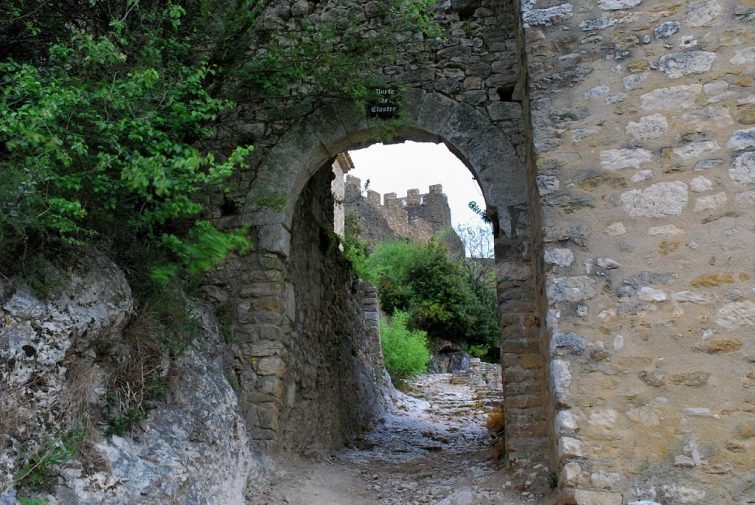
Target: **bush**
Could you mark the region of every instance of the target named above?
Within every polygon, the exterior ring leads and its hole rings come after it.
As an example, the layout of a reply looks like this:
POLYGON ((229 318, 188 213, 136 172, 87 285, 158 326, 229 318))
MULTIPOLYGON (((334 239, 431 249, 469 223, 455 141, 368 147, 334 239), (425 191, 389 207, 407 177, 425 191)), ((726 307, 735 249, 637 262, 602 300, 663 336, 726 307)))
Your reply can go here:
POLYGON ((0 252, 5 257, 21 256, 24 251, 44 248, 47 243, 61 240, 68 244, 81 244, 103 236, 118 235, 126 245, 141 244, 147 249, 159 249, 166 259, 154 275, 161 282, 185 269, 191 273, 207 270, 234 250, 243 250, 249 246, 244 230, 223 233, 200 219, 204 195, 213 190, 222 190, 234 170, 244 168, 251 146, 239 147, 223 160, 201 151, 196 143, 213 137, 212 123, 220 112, 234 105, 229 101, 212 97, 203 84, 214 72, 205 61, 186 65, 190 49, 181 45, 185 41, 168 27, 155 27, 152 41, 136 44, 139 35, 114 21, 107 32, 98 36, 75 30, 50 47, 46 62, 8 60, 0 63, 3 85, 0 96, 0 168, 0 252))
POLYGON ((57 437, 45 443, 36 453, 29 455, 21 453, 21 457, 24 462, 18 469, 14 477, 16 485, 24 485, 35 490, 40 490, 50 484, 56 466, 69 461, 76 453, 84 434, 83 430, 75 430, 61 434, 57 437))
POLYGON ((349 262, 354 273, 360 278, 371 283, 375 283, 375 279, 373 274, 370 270, 368 262, 369 252, 367 243, 359 238, 361 231, 354 213, 350 213, 345 216, 344 236, 342 243, 344 256, 349 262))
POLYGON ((495 348, 498 344, 498 316, 495 298, 495 282, 492 269, 481 270, 481 275, 471 275, 462 259, 450 258, 443 246, 433 241, 426 245, 420 245, 405 241, 379 243, 367 260, 368 275, 361 277, 377 285, 383 310, 389 313, 399 310, 408 312, 410 316, 408 324, 410 329, 421 329, 433 340, 441 339, 466 345, 479 345, 495 348))
POLYGON ((415 377, 425 371, 430 357, 427 345, 426 332, 419 330, 408 330, 409 313, 397 310, 389 323, 380 321, 381 339, 386 369, 394 382, 415 377))
POLYGON ((19 496, 18 501, 19 505, 48 505, 49 503, 46 498, 36 497, 23 497, 19 496))

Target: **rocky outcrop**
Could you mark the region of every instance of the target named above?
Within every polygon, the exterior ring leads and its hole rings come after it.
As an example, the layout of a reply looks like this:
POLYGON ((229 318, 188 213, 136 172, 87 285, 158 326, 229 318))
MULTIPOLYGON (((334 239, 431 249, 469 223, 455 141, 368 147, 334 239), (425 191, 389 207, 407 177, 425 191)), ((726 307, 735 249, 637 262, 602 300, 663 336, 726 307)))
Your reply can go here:
POLYGON ((107 427, 101 415, 115 375, 124 369, 113 365, 124 360, 137 374, 146 361, 134 359, 125 327, 134 312, 134 301, 123 273, 104 256, 93 254, 79 259, 67 272, 48 264, 44 267, 46 280, 53 283, 52 291, 45 300, 20 279, 0 283, 0 367, 3 393, 0 398, 2 448, 0 454, 0 503, 7 505, 24 495, 43 494, 49 504, 221 504, 242 503, 245 487, 258 468, 247 438, 245 423, 238 412, 237 399, 222 371, 223 344, 216 319, 198 304, 192 304, 189 309, 198 328, 197 336, 179 356, 170 358, 166 352, 159 353, 165 398, 148 411, 148 418, 131 429, 129 436, 103 436, 107 427), (65 447, 73 453, 46 468, 54 447, 65 447), (32 494, 23 476, 32 472, 41 479, 32 494))
POLYGON ((428 368, 428 373, 453 373, 459 371, 467 370, 470 365, 470 357, 459 345, 446 341, 440 341, 435 344, 431 350, 431 359, 428 368))

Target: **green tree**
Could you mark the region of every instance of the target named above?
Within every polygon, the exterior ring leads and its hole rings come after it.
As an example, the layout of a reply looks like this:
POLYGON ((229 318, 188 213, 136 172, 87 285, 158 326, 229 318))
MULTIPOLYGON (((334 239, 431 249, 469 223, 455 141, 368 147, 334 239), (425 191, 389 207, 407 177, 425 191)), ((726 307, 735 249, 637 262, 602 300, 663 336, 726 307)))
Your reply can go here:
MULTIPOLYGON (((129 30, 122 21, 111 19, 108 27, 94 26, 91 31, 103 30, 99 36, 81 29, 59 26, 48 36, 57 40, 46 46, 42 40, 31 44, 39 52, 25 61, 10 59, 0 63, 3 86, 0 92, 0 169, 5 176, 0 182, 0 240, 3 258, 23 256, 26 251, 43 249, 48 242, 60 240, 68 244, 80 244, 105 237, 118 238, 122 244, 139 244, 157 256, 161 250, 166 262, 153 270, 156 278, 163 281, 183 269, 192 272, 204 271, 232 251, 249 248, 244 231, 222 232, 200 217, 204 192, 221 189, 234 170, 244 168, 251 146, 239 147, 223 159, 201 151, 196 144, 215 135, 210 125, 232 102, 211 96, 203 84, 213 72, 205 60, 187 65, 191 50, 180 30, 183 9, 170 4, 161 13, 143 12, 144 28, 152 37, 129 30)), ((32 37, 40 27, 28 25, 32 37)))
POLYGON ((493 285, 481 282, 478 287, 473 283, 474 279, 464 267, 463 259, 449 258, 446 250, 434 240, 424 246, 405 241, 379 243, 367 260, 368 278, 377 285, 383 310, 390 314, 398 310, 409 312, 409 328, 425 330, 429 338, 446 340, 468 345, 496 346, 498 337, 497 313, 493 285))
POLYGON ((310 96, 313 102, 325 96, 363 98, 370 83, 366 58, 391 58, 392 37, 397 29, 439 35, 429 16, 430 0, 385 0, 385 23, 364 37, 355 17, 315 26, 303 20, 295 31, 271 31, 262 20, 271 0, 189 0, 180 2, 93 0, 0 0, 0 171, 0 258, 15 258, 35 253, 54 243, 77 244, 108 241, 126 258, 136 258, 135 269, 147 259, 156 280, 166 281, 182 272, 198 272, 210 268, 232 251, 250 247, 244 230, 223 231, 200 219, 206 194, 222 191, 231 173, 244 167, 252 146, 243 146, 220 157, 199 147, 213 138, 220 113, 234 108, 235 90, 251 91, 267 102, 281 99, 281 107, 296 94, 310 96))
POLYGON ((496 274, 494 266, 493 249, 493 236, 490 223, 477 226, 465 225, 457 227, 456 231, 464 245, 466 254, 459 261, 466 278, 466 282, 470 288, 475 302, 471 308, 471 316, 476 322, 471 330, 476 335, 472 340, 486 342, 478 351, 479 355, 491 361, 498 361, 497 349, 499 345, 499 327, 498 308, 496 290, 496 274))
POLYGON ((70 44, 51 47, 52 66, 44 68, 12 62, 0 63, 0 70, 10 82, 0 94, 0 140, 6 149, 0 164, 5 175, 0 192, 0 241, 11 250, 56 237, 75 244, 104 231, 123 226, 132 233, 167 248, 191 271, 201 270, 233 249, 248 246, 242 232, 231 234, 221 233, 205 221, 197 221, 183 233, 172 232, 170 225, 184 218, 198 216, 202 208, 198 191, 220 187, 233 170, 242 167, 250 147, 236 149, 227 160, 217 161, 212 154, 202 154, 191 142, 213 134, 203 123, 212 119, 227 104, 211 97, 200 86, 208 68, 121 68, 125 56, 110 39, 78 34, 70 44), (109 82, 99 78, 102 74, 113 76, 109 82))

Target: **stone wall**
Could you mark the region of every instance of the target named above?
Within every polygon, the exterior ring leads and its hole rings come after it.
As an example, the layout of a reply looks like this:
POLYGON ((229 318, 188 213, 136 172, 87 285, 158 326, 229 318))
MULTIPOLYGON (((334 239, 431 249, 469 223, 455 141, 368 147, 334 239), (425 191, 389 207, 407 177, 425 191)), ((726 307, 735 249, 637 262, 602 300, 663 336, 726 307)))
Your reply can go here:
MULTIPOLYGON (((231 191, 211 196, 211 216, 221 227, 252 226, 255 251, 230 261, 208 278, 202 290, 219 312, 227 343, 225 371, 233 383, 254 445, 308 451, 338 444, 379 408, 376 352, 372 302, 363 302, 368 292, 348 274, 331 229, 333 208, 327 172, 339 153, 385 139, 442 142, 465 163, 479 183, 494 223, 498 298, 501 315, 507 461, 530 467, 549 458, 563 504, 650 505, 753 503, 754 488, 753 328, 755 321, 753 208, 755 204, 754 35, 755 7, 750 0, 521 0, 464 0, 438 4, 437 17, 449 37, 441 41, 395 33, 400 62, 380 69, 387 82, 404 84, 402 121, 390 123, 366 117, 364 108, 344 100, 299 100, 269 105, 239 88, 237 110, 220 124, 217 150, 255 142, 254 168, 239 175, 231 191)), ((371 1, 330 0, 318 2, 274 2, 264 15, 267 32, 297 40, 301 19, 314 23, 355 14, 365 32, 383 20, 371 1)))
MULTIPOLYGON (((344 215, 353 215, 359 228, 360 238, 372 246, 384 241, 404 238, 420 244, 426 244, 434 237, 439 237, 452 253, 460 255, 464 252, 463 244, 453 228, 448 200, 440 184, 430 186, 428 194, 420 194, 418 189, 407 190, 407 196, 399 199, 395 193, 386 193, 381 200, 381 195, 374 191, 368 190, 365 198, 361 195, 362 181, 354 176, 346 176, 342 209, 344 215)), ((338 203, 335 212, 340 212, 338 203)))
MULTIPOLYGON (((218 208, 211 215, 219 225, 232 228, 242 224, 251 226, 255 234, 255 253, 229 262, 208 281, 204 291, 226 312, 235 338, 229 349, 229 373, 235 374, 240 385, 238 393, 256 443, 275 447, 285 443, 283 414, 285 391, 293 360, 286 350, 303 344, 293 325, 294 289, 287 281, 288 264, 296 253, 292 240, 300 197, 311 177, 323 166, 330 166, 339 154, 380 141, 398 142, 404 140, 442 142, 467 166, 480 185, 494 227, 499 306, 501 313, 503 358, 510 372, 503 379, 509 430, 507 460, 526 466, 547 460, 549 415, 545 377, 547 344, 543 330, 545 307, 539 243, 539 212, 533 173, 527 165, 528 145, 526 122, 526 75, 520 71, 523 60, 517 44, 518 12, 512 4, 495 0, 438 3, 436 15, 448 38, 431 40, 423 36, 394 33, 400 57, 398 63, 380 69, 386 82, 400 84, 402 117, 397 122, 365 117, 365 108, 345 100, 302 100, 292 96, 289 109, 277 102, 276 108, 240 92, 238 109, 223 121, 218 149, 252 141, 257 145, 252 170, 239 174, 235 189, 213 199, 218 208), (261 204, 275 194, 286 197, 281 209, 261 204), (261 358, 273 368, 260 369, 261 358)), ((342 16, 363 16, 364 30, 385 21, 369 2, 333 0, 319 3, 297 3, 295 8, 277 5, 266 13, 275 34, 296 40, 298 20, 305 18, 315 24, 342 16)), ((338 317, 351 317, 348 310, 338 317)))
MULTIPOLYGON (((216 271, 202 288, 205 295, 222 315, 228 334, 227 373, 238 386, 237 393, 254 444, 267 450, 313 453, 339 446, 362 429, 385 408, 385 393, 390 384, 383 367, 378 328, 376 292, 355 278, 340 251, 333 227, 334 200, 331 191, 332 163, 328 163, 310 181, 298 199, 290 234, 290 255, 258 249, 247 256, 233 258, 216 271)), ((263 229, 254 241, 258 244, 266 239, 263 229)))
POLYGON ((338 235, 344 237, 345 215, 345 187, 346 173, 354 167, 353 163, 348 153, 341 153, 336 158, 332 165, 332 169, 334 177, 331 183, 331 189, 334 199, 334 218, 333 222, 334 232, 338 235))
POLYGON ((525 49, 530 77, 529 97, 547 269, 548 326, 551 336, 550 386, 555 406, 555 450, 564 502, 584 504, 703 504, 753 503, 754 498, 753 361, 753 326, 755 322, 753 206, 755 202, 755 146, 753 77, 755 72, 754 5, 747 1, 688 0, 678 1, 607 0, 563 2, 522 1, 525 49))
POLYGON ((370 421, 384 409, 382 390, 384 380, 379 335, 375 330, 376 319, 365 320, 365 311, 375 308, 375 292, 355 278, 338 248, 336 237, 332 230, 333 212, 333 198, 322 198, 328 193, 331 172, 324 168, 312 178, 299 198, 292 228, 292 254, 288 259, 284 281, 291 294, 289 311, 293 330, 286 351, 286 368, 282 383, 283 393, 280 423, 282 448, 302 452, 338 447, 367 427, 370 421))
MULTIPOLYGON (((521 2, 452 3, 438 10, 449 40, 402 45, 403 65, 383 70, 389 81, 406 83, 407 124, 392 130, 399 139, 443 141, 470 169, 479 182, 494 221, 509 459, 523 463, 549 454, 564 503, 733 503, 746 501, 752 481, 752 363, 753 289, 752 166, 753 6, 748 1, 684 0, 611 0, 563 2, 528 0, 521 2)), ((381 124, 346 104, 326 104, 276 130, 260 108, 250 107, 240 121, 264 132, 267 148, 259 167, 285 167, 285 177, 256 172, 257 181, 290 197, 282 213, 263 212, 245 221, 258 227, 260 252, 285 264, 291 250, 289 237, 295 202, 311 175, 339 153, 380 139, 381 124)), ((256 190, 253 183, 234 196, 244 211, 252 210, 256 190)), ((309 14, 339 11, 338 3, 324 2, 311 7, 309 14)), ((245 222, 229 215, 228 223, 245 222)))

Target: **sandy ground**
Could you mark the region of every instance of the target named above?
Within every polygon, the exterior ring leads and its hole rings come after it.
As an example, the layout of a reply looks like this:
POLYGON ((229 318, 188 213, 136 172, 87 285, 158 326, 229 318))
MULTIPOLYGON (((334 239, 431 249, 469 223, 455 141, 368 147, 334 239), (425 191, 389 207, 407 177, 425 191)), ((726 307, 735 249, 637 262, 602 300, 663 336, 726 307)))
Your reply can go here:
POLYGON ((465 384, 451 384, 451 374, 425 375, 412 382, 408 395, 398 394, 395 411, 383 418, 373 429, 348 447, 323 460, 288 459, 284 462, 279 461, 276 476, 257 489, 250 489, 247 505, 409 505, 420 504, 443 505, 504 505, 547 504, 548 499, 522 490, 524 482, 510 475, 495 458, 494 441, 484 426, 487 408, 500 399, 495 391, 469 387, 465 384))

